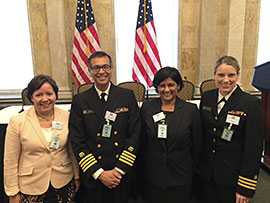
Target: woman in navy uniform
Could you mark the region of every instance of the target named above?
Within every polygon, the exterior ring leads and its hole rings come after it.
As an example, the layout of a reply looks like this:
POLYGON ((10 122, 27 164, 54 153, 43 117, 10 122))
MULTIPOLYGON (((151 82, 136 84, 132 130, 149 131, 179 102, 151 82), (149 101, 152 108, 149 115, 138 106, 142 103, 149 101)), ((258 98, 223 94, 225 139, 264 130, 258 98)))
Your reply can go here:
POLYGON ((255 192, 257 183, 262 149, 262 127, 261 112, 259 99, 244 92, 241 89, 237 84, 240 69, 237 61, 234 57, 228 56, 224 56, 217 60, 214 72, 214 76, 217 89, 206 92, 201 98, 200 109, 203 126, 203 153, 200 166, 201 170, 201 175, 203 182, 203 194, 205 203, 244 203, 248 202, 255 192))
POLYGON ((196 105, 185 101, 177 97, 177 91, 181 90, 183 86, 183 82, 180 74, 177 69, 169 67, 164 67, 157 72, 152 83, 161 97, 150 100, 144 102, 141 112, 143 125, 142 124, 143 134, 142 135, 141 162, 143 174, 142 179, 145 189, 144 194, 148 203, 162 203, 167 202, 171 203, 182 202, 188 202, 191 190, 192 178, 196 166, 198 162, 198 158, 201 144, 201 127, 199 111, 196 105))
POLYGON ((81 185, 79 192, 78 197, 80 203, 87 203, 91 202, 98 203, 127 203, 131 185, 131 178, 133 174, 134 163, 136 158, 137 146, 139 139, 141 124, 139 110, 135 97, 132 91, 115 86, 110 81, 112 70, 112 61, 110 56, 101 50, 92 54, 89 59, 89 71, 94 81, 92 88, 75 96, 72 102, 69 124, 70 135, 72 147, 80 167, 81 185))

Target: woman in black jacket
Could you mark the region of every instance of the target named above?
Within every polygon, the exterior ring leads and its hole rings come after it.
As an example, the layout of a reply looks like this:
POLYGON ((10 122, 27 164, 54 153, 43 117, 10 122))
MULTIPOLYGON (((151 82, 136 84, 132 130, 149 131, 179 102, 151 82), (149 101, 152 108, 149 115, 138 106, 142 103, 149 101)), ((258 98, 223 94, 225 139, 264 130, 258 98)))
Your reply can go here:
POLYGON ((164 67, 157 72, 152 83, 161 97, 150 100, 144 102, 141 111, 143 126, 142 131, 143 131, 141 148, 142 168, 143 173, 142 180, 145 187, 144 191, 145 197, 148 203, 162 203, 166 202, 173 203, 180 202, 184 203, 189 201, 190 196, 192 179, 196 165, 197 166, 201 143, 201 135, 200 116, 197 106, 181 99, 177 95, 177 91, 181 90, 183 86, 183 82, 180 74, 177 69, 169 67, 164 67))

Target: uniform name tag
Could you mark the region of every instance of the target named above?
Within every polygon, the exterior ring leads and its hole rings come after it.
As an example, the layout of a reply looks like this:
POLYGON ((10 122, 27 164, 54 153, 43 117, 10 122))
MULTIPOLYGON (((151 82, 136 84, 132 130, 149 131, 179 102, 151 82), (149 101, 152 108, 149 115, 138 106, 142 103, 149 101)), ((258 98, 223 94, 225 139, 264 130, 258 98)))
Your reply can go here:
POLYGON ((63 124, 59 121, 52 121, 52 129, 61 130, 63 128, 63 124))
POLYGON ((52 149, 57 150, 60 146, 60 140, 58 136, 59 135, 54 134, 51 136, 51 140, 49 148, 52 149))
POLYGON ((165 124, 158 124, 158 138, 161 138, 166 139, 167 137, 167 125, 165 124))
POLYGON ((232 136, 234 132, 233 130, 226 128, 225 127, 221 136, 222 139, 230 142, 232 138, 232 136))
POLYGON ((159 112, 161 113, 158 113, 152 116, 155 123, 156 122, 157 122, 161 120, 165 119, 165 114, 163 112, 159 112))
POLYGON ((105 119, 108 120, 112 121, 113 122, 116 120, 117 114, 109 111, 106 111, 105 115, 105 119))
POLYGON ((239 125, 240 117, 238 116, 228 114, 226 120, 227 123, 230 123, 235 125, 239 125))
POLYGON ((103 126, 102 133, 102 137, 109 138, 111 137, 112 125, 108 124, 104 124, 103 126))

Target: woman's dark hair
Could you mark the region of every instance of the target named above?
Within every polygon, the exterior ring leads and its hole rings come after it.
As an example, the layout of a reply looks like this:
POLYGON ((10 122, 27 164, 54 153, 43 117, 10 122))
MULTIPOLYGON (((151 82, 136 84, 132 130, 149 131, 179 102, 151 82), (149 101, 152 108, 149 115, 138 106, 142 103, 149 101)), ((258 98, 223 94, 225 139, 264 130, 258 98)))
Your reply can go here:
POLYGON ((33 93, 37 90, 45 83, 49 83, 52 87, 54 92, 55 92, 56 96, 57 99, 58 97, 58 91, 59 89, 54 79, 51 77, 47 75, 39 74, 41 75, 37 75, 28 83, 27 90, 27 97, 32 103, 32 97, 33 93))
POLYGON ((177 86, 179 86, 179 92, 183 87, 183 81, 180 73, 176 68, 170 67, 163 67, 165 68, 161 68, 155 75, 153 81, 153 85, 158 93, 158 87, 160 83, 168 78, 171 78, 175 83, 176 81, 177 86))

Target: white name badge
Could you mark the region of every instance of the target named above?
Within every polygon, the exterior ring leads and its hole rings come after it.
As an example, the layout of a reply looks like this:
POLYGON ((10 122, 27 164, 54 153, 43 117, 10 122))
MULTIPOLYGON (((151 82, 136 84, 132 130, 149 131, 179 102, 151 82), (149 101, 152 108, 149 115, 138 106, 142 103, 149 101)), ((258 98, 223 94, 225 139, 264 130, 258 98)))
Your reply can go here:
POLYGON ((240 117, 238 116, 228 114, 226 120, 227 123, 230 123, 235 125, 239 125, 240 117))
POLYGON ((62 122, 58 121, 52 121, 52 129, 60 130, 64 127, 63 126, 62 122))
POLYGON ((167 137, 167 125, 165 124, 158 124, 158 138, 161 138, 166 139, 167 137))
POLYGON ((106 111, 105 115, 105 119, 108 120, 115 122, 114 121, 116 120, 117 114, 109 111, 106 111))
POLYGON ((102 135, 101 136, 106 138, 110 138, 111 137, 112 125, 108 124, 104 124, 103 127, 102 131, 102 135))
POLYGON ((50 147, 49 145, 50 149, 52 149, 57 150, 60 146, 60 141, 59 137, 55 134, 54 133, 51 137, 50 147))
POLYGON ((226 128, 225 127, 221 136, 222 139, 230 142, 232 138, 232 136, 234 132, 235 131, 226 128))
POLYGON ((156 122, 157 122, 161 120, 165 119, 165 114, 163 112, 159 112, 161 113, 158 113, 152 116, 155 123, 156 122))

